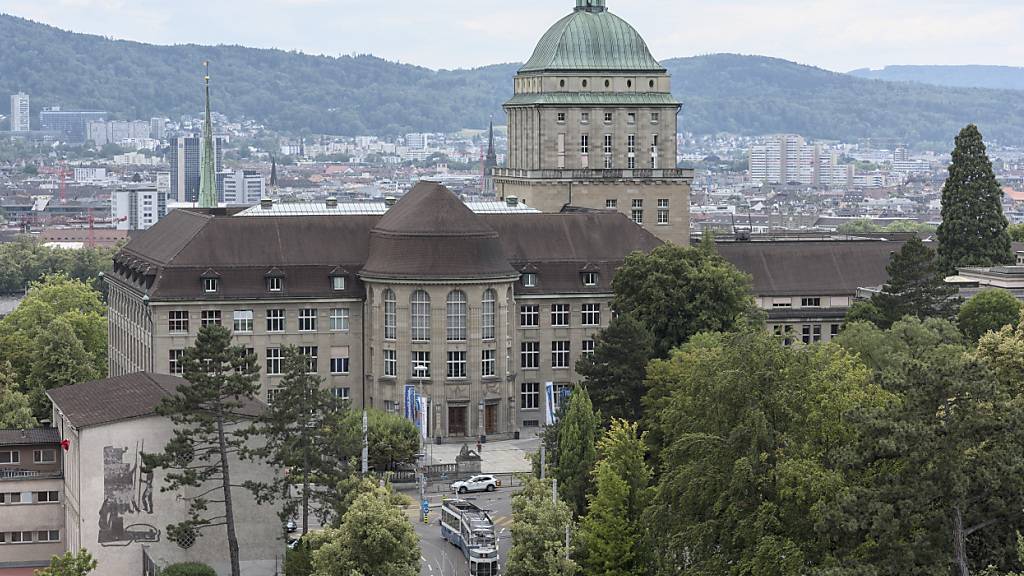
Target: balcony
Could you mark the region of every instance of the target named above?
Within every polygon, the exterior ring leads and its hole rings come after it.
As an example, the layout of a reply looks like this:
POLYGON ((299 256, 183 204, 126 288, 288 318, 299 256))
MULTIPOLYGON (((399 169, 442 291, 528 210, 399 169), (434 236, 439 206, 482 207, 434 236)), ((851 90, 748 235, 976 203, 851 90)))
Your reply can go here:
POLYGON ((681 179, 689 181, 693 180, 695 173, 694 169, 681 169, 677 168, 669 169, 586 169, 574 170, 564 169, 522 170, 506 168, 495 168, 492 175, 496 178, 516 178, 542 180, 570 180, 574 181, 587 180, 624 180, 647 179, 681 179))
POLYGON ((8 469, 0 468, 0 481, 19 480, 54 479, 62 478, 62 473, 60 470, 48 471, 37 471, 17 469, 8 469))

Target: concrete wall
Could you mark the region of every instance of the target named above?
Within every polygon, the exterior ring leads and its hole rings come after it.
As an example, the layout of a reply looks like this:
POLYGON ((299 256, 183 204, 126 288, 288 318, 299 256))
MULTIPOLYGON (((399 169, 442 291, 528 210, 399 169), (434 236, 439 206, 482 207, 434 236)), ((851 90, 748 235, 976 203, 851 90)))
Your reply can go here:
MULTIPOLYGON (((225 527, 208 528, 190 549, 183 549, 166 538, 167 525, 185 520, 187 505, 176 492, 161 492, 164 482, 164 471, 157 471, 149 489, 146 476, 140 472, 138 452, 142 451, 159 452, 173 433, 171 421, 158 417, 148 417, 93 427, 77 431, 62 419, 64 434, 72 440, 72 450, 68 452, 67 486, 70 493, 67 517, 70 544, 87 548, 99 562, 98 574, 136 575, 142 573, 142 546, 147 546, 149 555, 162 565, 184 561, 203 562, 215 568, 220 575, 230 574, 225 527)), ((283 561, 284 545, 281 523, 273 506, 257 506, 248 492, 237 488, 233 493, 243 575, 249 576, 272 576, 283 561)), ((232 482, 240 483, 248 479, 263 481, 271 479, 272 471, 262 466, 232 460, 232 482)), ((189 489, 179 494, 186 498, 193 497, 203 491, 189 489)), ((211 504, 211 511, 218 511, 218 504, 211 504)))
MULTIPOLYGON (((5 533, 5 543, 0 544, 0 563, 17 562, 48 562, 51 557, 64 553, 65 540, 63 498, 59 496, 58 502, 37 502, 37 492, 62 492, 62 482, 58 477, 47 479, 0 480, 0 493, 6 493, 5 503, 0 505, 0 533, 5 533), (10 534, 15 531, 29 531, 33 533, 31 542, 12 544, 10 534), (38 542, 38 531, 59 531, 60 536, 57 542, 38 542), (12 493, 21 493, 21 504, 11 504, 8 496, 12 493)), ((31 451, 28 456, 31 462, 31 451)))

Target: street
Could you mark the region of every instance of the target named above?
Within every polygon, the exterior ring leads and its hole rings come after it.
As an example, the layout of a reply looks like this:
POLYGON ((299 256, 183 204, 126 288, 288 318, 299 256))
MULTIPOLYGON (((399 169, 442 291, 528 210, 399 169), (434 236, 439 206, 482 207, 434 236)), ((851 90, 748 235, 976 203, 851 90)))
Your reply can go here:
MULTIPOLYGON (((422 563, 421 576, 468 576, 468 562, 464 557, 460 549, 444 540, 441 535, 439 522, 442 497, 454 496, 445 492, 436 493, 431 491, 427 494, 431 506, 428 524, 424 524, 419 516, 419 508, 408 508, 407 512, 412 520, 421 543, 421 557, 422 563)), ((499 543, 500 564, 503 573, 511 545, 511 530, 512 520, 511 497, 520 488, 516 486, 510 487, 509 477, 502 477, 503 487, 492 493, 483 492, 464 495, 463 498, 488 511, 495 524, 495 529, 499 543)), ((431 490, 444 488, 442 486, 432 487, 431 490)))

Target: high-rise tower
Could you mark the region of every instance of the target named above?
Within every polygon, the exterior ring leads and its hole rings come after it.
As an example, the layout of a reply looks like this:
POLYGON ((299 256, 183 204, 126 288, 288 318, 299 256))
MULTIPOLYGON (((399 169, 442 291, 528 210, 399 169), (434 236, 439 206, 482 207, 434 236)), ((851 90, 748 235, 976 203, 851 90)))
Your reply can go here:
POLYGON ((213 137, 210 100, 210 88, 209 63, 205 62, 206 73, 205 78, 205 115, 203 133, 203 143, 200 173, 200 188, 198 202, 199 208, 216 208, 218 204, 218 196, 216 176, 216 158, 213 137))
POLYGON ((30 131, 30 99, 29 95, 19 92, 19 93, 11 96, 11 107, 10 126, 12 132, 26 132, 30 131))
POLYGON ((506 167, 494 169, 496 193, 502 197, 516 196, 531 206, 546 212, 558 212, 568 207, 620 211, 667 242, 687 243, 689 239, 689 195, 694 171, 676 168, 677 115, 682 105, 671 95, 669 73, 651 54, 639 33, 623 20, 609 12, 603 0, 577 0, 573 12, 553 25, 542 37, 529 61, 519 70, 514 81, 514 95, 504 106, 508 117, 509 147, 506 167))

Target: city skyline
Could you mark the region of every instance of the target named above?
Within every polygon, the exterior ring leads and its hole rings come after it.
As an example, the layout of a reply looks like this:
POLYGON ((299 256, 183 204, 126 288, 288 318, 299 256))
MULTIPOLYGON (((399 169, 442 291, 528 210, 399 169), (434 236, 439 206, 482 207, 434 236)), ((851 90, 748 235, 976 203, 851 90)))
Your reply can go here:
MULTIPOLYGON (((529 57, 522 47, 535 44, 551 22, 572 10, 572 0, 524 0, 515 4, 488 0, 471 3, 443 0, 431 3, 429 11, 409 0, 396 0, 385 5, 358 3, 351 0, 222 0, 200 4, 195 0, 183 0, 172 5, 156 0, 2 0, 0 11, 77 32, 158 44, 231 44, 333 55, 370 53, 389 60, 436 68, 469 68, 504 62, 522 62, 529 57), (235 21, 244 10, 245 26, 223 26, 223 22, 235 21), (191 17, 200 9, 207 15, 199 21, 191 17), (338 17, 324 17, 325 10, 338 17)), ((854 12, 822 0, 785 0, 768 5, 743 0, 703 3, 692 0, 611 0, 609 9, 634 24, 650 41, 652 52, 659 59, 723 52, 771 56, 841 72, 902 64, 968 64, 1015 65, 1024 60, 1024 45, 1015 42, 1015 32, 1024 21, 1024 5, 1007 5, 997 0, 975 0, 965 2, 910 0, 896 5, 868 0, 854 12), (668 17, 649 18, 653 11, 668 17)))

